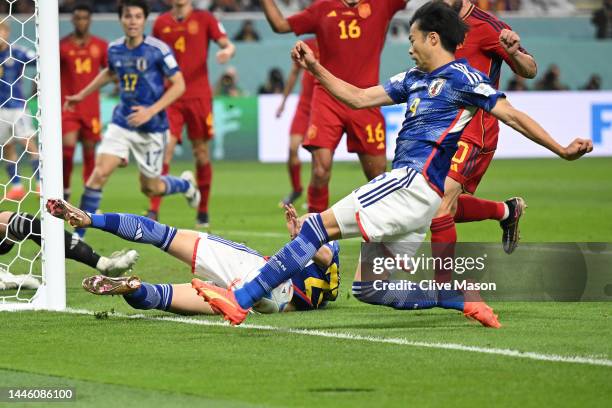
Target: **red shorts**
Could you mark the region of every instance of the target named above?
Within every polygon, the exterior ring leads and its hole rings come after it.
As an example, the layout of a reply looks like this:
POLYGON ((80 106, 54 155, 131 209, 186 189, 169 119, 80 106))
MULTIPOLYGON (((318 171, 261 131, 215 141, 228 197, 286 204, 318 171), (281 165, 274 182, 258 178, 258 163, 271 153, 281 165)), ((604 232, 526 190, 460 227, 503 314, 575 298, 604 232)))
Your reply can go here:
POLYGON ((309 126, 311 111, 310 100, 302 101, 301 99, 297 106, 291 125, 290 130, 290 135, 298 135, 305 136, 309 126))
POLYGON ((171 135, 181 141, 182 139, 183 127, 187 125, 187 133, 190 140, 209 140, 214 137, 214 133, 212 107, 210 98, 193 98, 189 99, 181 99, 173 103, 166 109, 168 117, 170 130, 171 135))
POLYGON ((99 115, 87 115, 76 112, 68 111, 62 111, 62 134, 64 135, 75 131, 79 133, 79 138, 95 142, 99 142, 101 139, 101 124, 99 115))
POLYGON ((458 143, 458 149, 452 160, 448 176, 462 185, 465 192, 473 194, 488 168, 490 163, 493 158, 495 151, 484 151, 478 146, 467 141, 460 140, 458 143))
POLYGON ((310 123, 303 145, 306 149, 320 147, 335 150, 341 139, 343 133, 347 133, 347 151, 356 153, 372 155, 386 155, 386 135, 384 118, 378 108, 353 110, 340 102, 323 90, 317 87, 314 91, 313 96, 310 123))

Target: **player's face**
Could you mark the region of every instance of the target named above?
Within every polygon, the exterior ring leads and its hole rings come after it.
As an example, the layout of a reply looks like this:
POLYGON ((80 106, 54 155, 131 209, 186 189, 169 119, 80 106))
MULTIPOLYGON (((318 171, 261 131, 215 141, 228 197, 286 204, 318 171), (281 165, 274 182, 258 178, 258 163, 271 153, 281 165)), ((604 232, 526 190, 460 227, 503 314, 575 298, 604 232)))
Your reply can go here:
POLYGON ((411 46, 409 50, 409 54, 414 61, 417 67, 421 70, 427 71, 428 53, 428 46, 427 41, 426 34, 418 28, 418 20, 410 28, 409 35, 409 39, 411 43, 411 46))
POLYGON ((144 12, 144 10, 139 7, 126 7, 123 9, 123 13, 120 20, 123 30, 126 36, 130 38, 134 38, 138 37, 143 36, 146 19, 144 12))
POLYGON ((171 5, 177 7, 183 7, 189 5, 191 5, 192 1, 193 0, 171 0, 171 5))
POLYGON ((89 32, 89 28, 91 23, 91 17, 90 13, 84 10, 76 10, 73 14, 72 19, 72 23, 76 32, 79 34, 85 34, 89 32))

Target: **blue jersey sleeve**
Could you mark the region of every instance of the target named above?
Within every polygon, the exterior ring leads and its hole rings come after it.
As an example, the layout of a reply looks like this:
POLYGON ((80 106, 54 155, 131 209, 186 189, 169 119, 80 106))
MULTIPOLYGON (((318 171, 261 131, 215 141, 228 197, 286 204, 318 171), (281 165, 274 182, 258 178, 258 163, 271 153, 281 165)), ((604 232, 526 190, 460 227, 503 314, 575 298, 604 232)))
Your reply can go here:
POLYGON ((458 92, 459 98, 462 103, 468 106, 475 106, 489 112, 493 109, 500 97, 505 97, 504 93, 497 90, 491 86, 490 79, 482 74, 474 72, 470 72, 470 78, 456 89, 458 92))
POLYGON ((179 70, 178 64, 170 48, 167 49, 169 50, 161 52, 161 57, 159 65, 164 75, 169 78, 176 74, 179 70))
POLYGON ((406 103, 408 96, 408 87, 406 81, 409 72, 404 72, 395 75, 388 80, 383 86, 386 92, 393 101, 397 104, 406 103))

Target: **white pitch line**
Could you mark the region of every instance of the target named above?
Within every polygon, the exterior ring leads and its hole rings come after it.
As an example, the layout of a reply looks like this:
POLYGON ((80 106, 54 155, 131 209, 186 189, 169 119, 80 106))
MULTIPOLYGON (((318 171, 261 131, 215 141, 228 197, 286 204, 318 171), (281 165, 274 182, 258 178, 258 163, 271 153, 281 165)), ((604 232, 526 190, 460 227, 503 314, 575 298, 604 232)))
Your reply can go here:
MULTIPOLYGON (((391 338, 371 336, 365 336, 356 334, 306 329, 283 328, 274 326, 264 325, 243 324, 231 329, 246 329, 281 332, 285 333, 309 336, 377 343, 382 343, 424 348, 463 351, 542 361, 612 367, 612 360, 587 356, 566 356, 533 352, 526 352, 510 349, 490 348, 451 343, 445 343, 413 341, 402 338, 391 338)), ((162 321, 202 326, 229 327, 229 323, 170 316, 166 317, 157 317, 140 314, 131 315, 115 312, 112 316, 124 318, 149 320, 154 321, 162 321)), ((64 312, 82 315, 95 315, 91 310, 67 308, 64 312)))

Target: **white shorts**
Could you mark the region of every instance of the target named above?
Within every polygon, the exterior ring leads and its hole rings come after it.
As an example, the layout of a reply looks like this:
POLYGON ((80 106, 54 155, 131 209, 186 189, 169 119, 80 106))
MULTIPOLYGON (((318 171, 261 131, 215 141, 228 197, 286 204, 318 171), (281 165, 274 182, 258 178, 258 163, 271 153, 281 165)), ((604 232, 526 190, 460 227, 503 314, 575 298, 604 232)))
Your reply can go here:
MULTIPOLYGON (((257 274, 259 269, 266 263, 266 259, 256 251, 244 245, 213 235, 201 232, 199 238, 195 244, 192 261, 192 273, 223 288, 238 288, 253 279, 257 274)), ((254 305, 254 309, 261 313, 270 313, 282 311, 293 295, 293 287, 290 279, 274 289, 270 295, 254 305)))
POLYGON ((116 156, 127 161, 131 152, 137 163, 140 173, 149 178, 155 178, 161 175, 165 149, 168 138, 168 132, 161 132, 149 133, 132 131, 121 127, 111 123, 103 136, 98 152, 116 156))
POLYGON ((26 139, 32 137, 35 133, 32 123, 31 116, 25 113, 23 109, 15 108, 17 109, 0 109, 0 144, 6 144, 13 136, 26 139))
POLYGON ((332 206, 332 210, 338 223, 343 238, 362 236, 365 241, 378 242, 399 242, 422 243, 433 218, 441 202, 441 198, 428 184, 422 174, 413 169, 407 168, 401 168, 387 172, 359 188, 332 206))

